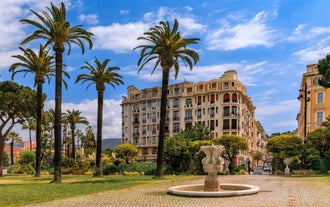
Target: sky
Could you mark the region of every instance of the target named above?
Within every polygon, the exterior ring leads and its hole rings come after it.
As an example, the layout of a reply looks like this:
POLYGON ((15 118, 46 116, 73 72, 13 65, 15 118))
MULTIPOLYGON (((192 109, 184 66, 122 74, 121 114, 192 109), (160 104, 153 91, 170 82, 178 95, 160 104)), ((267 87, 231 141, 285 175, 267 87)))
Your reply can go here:
MULTIPOLYGON (((121 138, 121 97, 127 95, 127 86, 134 85, 140 89, 161 86, 161 68, 151 75, 153 64, 146 65, 139 74, 137 64, 140 52, 132 49, 144 42, 136 40, 161 21, 168 21, 171 25, 176 18, 179 23, 179 30, 184 38, 200 38, 199 44, 190 47, 199 53, 200 60, 191 71, 182 64, 177 80, 171 73, 170 84, 186 81, 196 82, 217 79, 227 70, 236 70, 240 81, 246 86, 247 95, 251 97, 256 108, 255 117, 262 125, 268 135, 277 132, 291 131, 297 128, 296 116, 299 110, 298 92, 302 76, 306 69, 306 65, 316 63, 330 52, 330 13, 328 9, 330 5, 329 0, 214 0, 182 1, 172 0, 127 0, 123 1, 81 0, 63 0, 66 6, 68 20, 72 26, 81 25, 86 30, 95 34, 92 38, 94 45, 92 50, 87 49, 83 55, 78 47, 74 46, 71 54, 67 56, 67 49, 63 54, 63 61, 71 78, 66 80, 69 85, 68 89, 62 91, 62 111, 75 109, 81 111, 96 130, 97 94, 94 85, 86 89, 88 85, 74 84, 77 75, 87 72, 80 69, 86 61, 92 64, 95 57, 102 61, 110 58, 109 66, 119 67, 125 84, 113 88, 108 84, 104 95, 103 138, 121 138)), ((29 9, 39 12, 50 6, 50 0, 0 0, 0 81, 11 80, 11 74, 7 70, 16 60, 11 56, 20 54, 19 47, 22 40, 33 32, 35 28, 19 23, 22 18, 35 19, 29 9)), ((49 83, 44 83, 44 91, 47 95, 45 109, 54 108, 54 79, 49 83)), ((16 74, 14 81, 22 85, 33 87, 33 75, 16 74)), ((36 40, 22 47, 36 50, 42 42, 36 40)), ((26 139, 27 133, 18 126, 14 129, 20 133, 26 139)), ((58 6, 60 1, 51 1, 58 6)))

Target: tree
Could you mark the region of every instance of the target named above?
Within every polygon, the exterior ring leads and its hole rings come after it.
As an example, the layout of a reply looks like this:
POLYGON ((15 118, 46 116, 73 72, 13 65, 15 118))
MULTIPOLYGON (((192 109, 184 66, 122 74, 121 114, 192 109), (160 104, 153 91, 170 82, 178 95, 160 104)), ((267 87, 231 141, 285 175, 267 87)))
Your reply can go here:
POLYGON ((225 134, 220 137, 213 140, 214 143, 217 144, 223 145, 225 148, 224 153, 223 151, 222 157, 230 162, 229 167, 228 166, 230 173, 231 173, 234 167, 233 159, 239 154, 240 150, 248 150, 248 143, 246 139, 242 137, 235 135, 225 134))
POLYGON ((12 64, 9 70, 13 73, 12 75, 12 79, 14 78, 15 74, 20 73, 24 73, 24 76, 29 73, 34 74, 34 86, 37 86, 37 106, 36 129, 36 141, 37 145, 36 152, 36 177, 40 177, 41 157, 41 127, 43 104, 45 97, 43 94, 43 85, 46 79, 50 80, 54 75, 53 63, 54 57, 47 54, 50 52, 42 45, 40 45, 38 55, 33 50, 29 49, 24 49, 20 47, 19 48, 23 53, 25 55, 14 55, 13 57, 18 58, 19 62, 12 64))
POLYGON ((157 177, 162 177, 163 173, 164 151, 165 130, 166 114, 166 110, 167 94, 169 78, 170 69, 174 67, 175 78, 177 78, 179 71, 181 60, 185 65, 189 65, 190 71, 199 60, 199 56, 197 52, 191 49, 187 48, 188 45, 195 44, 201 39, 197 38, 183 38, 178 30, 178 22, 175 18, 173 27, 171 29, 169 22, 162 21, 157 25, 149 29, 149 32, 145 32, 143 37, 139 37, 138 40, 146 41, 150 43, 137 46, 133 49, 141 49, 140 57, 138 61, 139 73, 145 65, 150 62, 155 63, 151 74, 153 74, 157 67, 160 65, 162 69, 162 90, 161 99, 160 120, 160 124, 157 157, 157 167, 155 175, 157 177))
POLYGON ((86 118, 87 117, 83 117, 79 114, 81 114, 81 111, 72 109, 74 110, 71 111, 69 110, 66 111, 68 112, 63 115, 63 120, 70 125, 71 133, 72 151, 71 156, 73 157, 70 157, 74 159, 76 158, 75 153, 75 134, 76 124, 83 124, 88 125, 89 123, 86 118))
POLYGON ((115 147, 115 152, 119 158, 121 158, 125 160, 126 164, 130 163, 128 162, 132 160, 133 160, 137 157, 138 153, 138 150, 134 145, 130 144, 122 144, 115 147))
POLYGON ((180 133, 179 134, 166 138, 165 143, 165 149, 164 151, 165 159, 167 166, 171 168, 169 169, 177 173, 185 172, 189 172, 190 168, 192 167, 191 165, 191 161, 193 154, 191 153, 192 149, 190 140, 185 137, 180 133))
POLYGON ((95 153, 95 135, 94 135, 92 126, 88 126, 86 129, 86 132, 84 136, 83 134, 81 141, 81 145, 84 149, 84 155, 87 156, 91 154, 95 153))
POLYGON ((36 96, 36 92, 28 87, 21 86, 14 82, 10 81, 6 81, 4 82, 0 82, 0 143, 0 176, 2 176, 3 158, 3 153, 4 149, 5 141, 9 133, 17 123, 22 123, 35 115, 36 103, 35 104, 36 96))
POLYGON ((210 133, 211 135, 211 130, 206 126, 205 125, 200 123, 197 123, 190 129, 183 130, 179 133, 183 136, 191 140, 191 141, 198 140, 210 140, 211 138, 210 133))
POLYGON ((318 63, 318 70, 322 77, 319 81, 319 84, 324 87, 326 88, 330 88, 330 55, 327 55, 326 57, 319 60, 318 63))
POLYGON ((22 143, 22 137, 20 137, 18 133, 13 131, 12 131, 8 134, 7 139, 10 143, 11 153, 11 165, 14 165, 14 152, 13 154, 14 145, 15 141, 17 143, 22 143))
POLYGON ((326 128, 322 128, 324 127, 320 128, 319 128, 307 134, 306 140, 306 144, 308 148, 312 148, 318 151, 321 159, 329 159, 330 157, 326 157, 330 155, 330 127, 326 128))
POLYGON ((267 146, 266 144, 267 151, 273 153, 273 165, 275 169, 284 167, 283 162, 284 158, 296 157, 300 156, 303 152, 304 151, 304 147, 303 142, 301 138, 293 134, 283 134, 275 136, 274 136, 268 139, 267 146))
POLYGON ((83 81, 81 83, 89 82, 87 89, 90 85, 95 84, 98 95, 97 119, 97 129, 96 160, 96 169, 95 176, 102 176, 102 163, 101 159, 102 151, 102 134, 103 112, 103 106, 104 96, 105 84, 108 84, 115 88, 115 85, 123 84, 122 76, 115 72, 121 68, 117 67, 109 67, 107 66, 110 60, 111 59, 107 59, 102 62, 101 63, 96 57, 94 61, 96 67, 87 62, 84 63, 87 65, 82 66, 81 69, 85 69, 89 71, 89 74, 79 74, 75 82, 83 81))
POLYGON ((259 160, 262 160, 263 155, 260 151, 256 151, 253 156, 253 159, 257 161, 257 166, 259 166, 258 163, 259 160))
POLYGON ((23 123, 22 128, 23 129, 28 129, 29 133, 30 151, 32 151, 32 130, 36 130, 36 125, 35 121, 36 122, 34 118, 32 118, 27 120, 23 123))
POLYGON ((55 52, 55 74, 56 78, 55 83, 55 123, 54 128, 55 140, 54 171, 54 182, 62 183, 61 156, 62 141, 61 136, 61 117, 62 113, 61 109, 62 101, 62 72, 63 60, 62 56, 65 49, 65 42, 68 47, 68 55, 70 54, 71 48, 71 44, 75 44, 79 46, 84 54, 84 41, 86 41, 89 45, 90 50, 93 45, 91 38, 93 34, 82 29, 82 25, 72 26, 72 28, 66 17, 66 10, 63 1, 60 6, 56 7, 53 3, 39 14, 33 10, 29 10, 37 17, 37 21, 30 19, 22 19, 21 22, 25 24, 29 24, 37 28, 35 31, 21 42, 24 44, 36 39, 42 39, 46 40, 45 46, 52 45, 55 52))

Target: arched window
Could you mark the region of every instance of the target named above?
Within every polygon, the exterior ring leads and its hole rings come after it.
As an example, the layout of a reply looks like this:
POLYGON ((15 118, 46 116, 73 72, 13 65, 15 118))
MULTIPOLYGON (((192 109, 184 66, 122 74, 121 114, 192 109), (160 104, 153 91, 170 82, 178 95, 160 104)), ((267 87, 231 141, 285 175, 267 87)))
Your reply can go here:
POLYGON ((234 93, 232 95, 232 102, 237 102, 237 95, 238 94, 234 93))
POLYGON ((230 102, 230 96, 227 92, 225 95, 224 93, 224 97, 223 102, 226 103, 230 102))

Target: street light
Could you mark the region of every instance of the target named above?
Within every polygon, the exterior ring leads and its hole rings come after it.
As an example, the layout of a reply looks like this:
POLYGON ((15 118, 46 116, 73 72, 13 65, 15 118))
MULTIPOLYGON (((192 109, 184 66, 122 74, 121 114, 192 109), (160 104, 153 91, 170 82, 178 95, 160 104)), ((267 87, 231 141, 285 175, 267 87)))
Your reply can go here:
POLYGON ((307 130, 307 103, 311 100, 309 99, 311 98, 307 97, 310 93, 311 92, 307 90, 307 82, 304 83, 304 88, 302 88, 299 90, 300 94, 298 98, 297 99, 299 100, 303 98, 304 102, 304 138, 306 138, 307 130))

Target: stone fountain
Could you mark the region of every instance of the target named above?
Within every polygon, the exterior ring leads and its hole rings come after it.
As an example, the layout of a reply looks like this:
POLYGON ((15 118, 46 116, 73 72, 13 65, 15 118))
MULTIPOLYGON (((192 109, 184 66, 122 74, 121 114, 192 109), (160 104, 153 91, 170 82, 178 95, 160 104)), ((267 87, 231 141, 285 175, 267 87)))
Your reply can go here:
POLYGON ((224 149, 224 146, 210 145, 212 146, 201 146, 200 152, 202 152, 207 156, 202 159, 203 168, 204 172, 209 173, 205 179, 203 184, 184 185, 171 187, 168 189, 168 193, 174 195, 180 196, 201 197, 224 197, 245 195, 249 195, 254 194, 259 192, 259 186, 237 184, 227 183, 220 183, 218 177, 218 173, 222 172, 223 168, 224 160, 220 156, 224 149))

